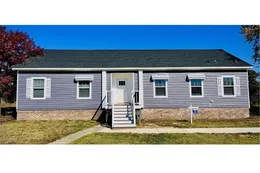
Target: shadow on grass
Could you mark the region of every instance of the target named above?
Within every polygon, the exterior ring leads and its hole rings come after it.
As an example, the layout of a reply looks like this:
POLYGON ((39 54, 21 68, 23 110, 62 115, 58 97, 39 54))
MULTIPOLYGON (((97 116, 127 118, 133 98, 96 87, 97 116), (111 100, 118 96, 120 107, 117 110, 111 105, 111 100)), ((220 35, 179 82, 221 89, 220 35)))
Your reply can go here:
POLYGON ((186 120, 176 120, 176 122, 181 122, 186 123, 190 121, 186 120))
POLYGON ((250 112, 250 116, 260 116, 260 106, 252 106, 251 104, 250 112))
POLYGON ((17 117, 16 107, 7 107, 5 108, 1 108, 1 115, 4 116, 12 116, 15 120, 17 117))
POLYGON ((14 120, 17 118, 16 108, 14 107, 8 107, 6 108, 1 108, 0 123, 14 120))

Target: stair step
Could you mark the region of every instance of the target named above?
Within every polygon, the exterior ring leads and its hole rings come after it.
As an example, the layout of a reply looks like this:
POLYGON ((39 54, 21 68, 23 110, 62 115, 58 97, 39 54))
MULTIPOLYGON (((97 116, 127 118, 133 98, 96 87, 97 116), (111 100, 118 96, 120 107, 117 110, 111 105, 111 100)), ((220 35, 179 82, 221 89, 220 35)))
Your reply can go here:
POLYGON ((123 109, 119 108, 121 109, 114 109, 115 112, 122 111, 127 111, 128 112, 133 110, 131 109, 123 109))
POLYGON ((114 118, 125 118, 132 117, 130 118, 134 117, 131 115, 125 116, 127 115, 114 115, 114 118))
POLYGON ((112 120, 117 121, 125 121, 123 120, 127 121, 132 120, 132 116, 131 118, 125 117, 114 117, 114 119, 112 120))
POLYGON ((113 115, 120 115, 125 114, 123 115, 130 114, 132 115, 132 111, 127 111, 129 112, 125 111, 118 111, 113 113, 115 114, 113 115))
POLYGON ((128 109, 126 108, 131 109, 132 109, 132 106, 114 106, 115 109, 119 108, 120 109, 128 109))
POLYGON ((127 127, 137 127, 133 124, 114 124, 113 128, 127 127))
POLYGON ((124 120, 122 121, 114 121, 114 125, 117 124, 132 124, 132 121, 128 120, 124 120))

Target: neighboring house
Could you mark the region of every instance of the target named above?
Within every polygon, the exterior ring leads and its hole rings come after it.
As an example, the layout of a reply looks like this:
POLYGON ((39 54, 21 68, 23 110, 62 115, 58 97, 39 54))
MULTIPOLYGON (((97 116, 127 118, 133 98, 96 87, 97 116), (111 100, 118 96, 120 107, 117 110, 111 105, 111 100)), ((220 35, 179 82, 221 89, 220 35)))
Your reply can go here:
POLYGON ((17 86, 17 120, 48 119, 90 119, 98 110, 102 110, 112 114, 112 127, 134 127, 136 120, 136 113, 143 119, 157 119, 162 118, 185 119, 189 117, 189 106, 199 106, 199 112, 194 118, 224 118, 228 119, 249 117, 249 109, 248 74, 247 70, 253 66, 236 57, 220 49, 214 50, 45 50, 45 55, 41 57, 31 59, 28 63, 14 66, 12 70, 16 70, 18 75, 17 86))

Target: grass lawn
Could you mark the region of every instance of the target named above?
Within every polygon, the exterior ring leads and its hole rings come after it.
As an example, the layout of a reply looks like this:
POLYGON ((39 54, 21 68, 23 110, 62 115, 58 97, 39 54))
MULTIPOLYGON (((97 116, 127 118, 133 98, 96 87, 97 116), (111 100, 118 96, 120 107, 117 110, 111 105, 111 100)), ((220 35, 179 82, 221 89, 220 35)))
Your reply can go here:
POLYGON ((69 120, 57 120, 55 121, 12 121, 1 123, 0 124, 0 144, 44 144, 49 143, 68 135, 81 130, 95 126, 99 124, 94 121, 69 120))
POLYGON ((255 116, 253 117, 242 119, 238 119, 226 120, 222 119, 218 120, 217 119, 207 120, 206 119, 198 120, 194 119, 192 125, 189 121, 185 120, 173 120, 167 119, 147 120, 143 120, 139 125, 138 123, 137 127, 167 127, 186 128, 215 128, 234 127, 260 127, 260 118, 259 116, 255 116))
POLYGON ((74 144, 260 144, 260 133, 230 134, 203 134, 199 133, 189 134, 180 133, 170 134, 164 133, 166 134, 145 134, 123 133, 92 133, 76 140, 71 143, 74 144))

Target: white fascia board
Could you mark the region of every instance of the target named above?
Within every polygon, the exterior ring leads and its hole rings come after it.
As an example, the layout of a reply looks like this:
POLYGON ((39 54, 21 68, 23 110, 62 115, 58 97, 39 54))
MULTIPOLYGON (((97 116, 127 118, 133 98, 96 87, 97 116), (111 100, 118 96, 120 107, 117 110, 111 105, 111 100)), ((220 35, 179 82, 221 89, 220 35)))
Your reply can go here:
POLYGON ((247 66, 243 67, 145 67, 133 68, 129 67, 123 68, 12 68, 12 70, 27 71, 118 71, 116 70, 120 71, 139 70, 145 70, 154 71, 173 70, 231 70, 236 69, 234 70, 242 69, 246 69, 253 68, 253 66, 247 66))

